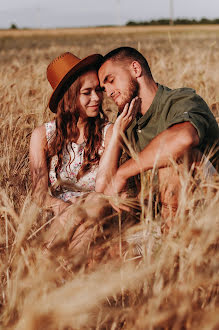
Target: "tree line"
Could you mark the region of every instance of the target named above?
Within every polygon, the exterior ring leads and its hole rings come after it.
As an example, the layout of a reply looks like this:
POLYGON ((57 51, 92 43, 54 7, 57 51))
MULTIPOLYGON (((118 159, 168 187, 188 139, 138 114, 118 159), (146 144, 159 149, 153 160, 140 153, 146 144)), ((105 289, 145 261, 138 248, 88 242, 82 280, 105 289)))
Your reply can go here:
MULTIPOLYGON (((193 19, 182 18, 178 18, 173 21, 174 26, 175 25, 185 25, 190 24, 188 25, 199 24, 219 24, 219 18, 213 19, 203 18, 199 20, 193 19)), ((126 25, 127 26, 147 25, 169 25, 170 23, 170 19, 166 19, 164 18, 162 19, 146 21, 132 21, 132 20, 127 22, 126 25)))

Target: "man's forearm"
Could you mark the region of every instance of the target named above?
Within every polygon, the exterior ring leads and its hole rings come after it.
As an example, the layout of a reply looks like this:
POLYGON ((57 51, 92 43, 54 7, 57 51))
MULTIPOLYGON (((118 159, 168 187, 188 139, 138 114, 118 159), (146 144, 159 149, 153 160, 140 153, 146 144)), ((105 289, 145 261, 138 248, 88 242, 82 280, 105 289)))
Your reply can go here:
POLYGON ((159 168, 164 167, 169 165, 172 160, 176 160, 184 155, 188 151, 193 147, 197 146, 199 142, 199 139, 195 128, 189 123, 183 123, 174 126, 168 129, 161 133, 156 137, 137 155, 137 159, 135 161, 133 158, 129 160, 121 166, 118 170, 116 175, 126 181, 128 178, 136 175, 143 171, 146 171, 153 168, 155 166, 159 168))

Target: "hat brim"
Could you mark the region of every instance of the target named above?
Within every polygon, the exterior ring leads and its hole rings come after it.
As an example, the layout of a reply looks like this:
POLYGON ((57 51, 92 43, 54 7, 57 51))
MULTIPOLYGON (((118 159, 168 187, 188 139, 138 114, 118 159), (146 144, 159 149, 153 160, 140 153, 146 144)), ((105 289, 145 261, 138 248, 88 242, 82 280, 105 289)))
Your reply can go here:
POLYGON ((63 95, 63 88, 70 78, 72 79, 76 79, 78 74, 87 67, 92 66, 99 68, 98 67, 101 63, 103 59, 103 56, 99 54, 94 54, 87 57, 86 57, 79 62, 70 70, 68 72, 63 78, 58 85, 54 90, 50 98, 49 103, 48 105, 51 111, 55 113, 57 112, 57 106, 59 101, 63 95))

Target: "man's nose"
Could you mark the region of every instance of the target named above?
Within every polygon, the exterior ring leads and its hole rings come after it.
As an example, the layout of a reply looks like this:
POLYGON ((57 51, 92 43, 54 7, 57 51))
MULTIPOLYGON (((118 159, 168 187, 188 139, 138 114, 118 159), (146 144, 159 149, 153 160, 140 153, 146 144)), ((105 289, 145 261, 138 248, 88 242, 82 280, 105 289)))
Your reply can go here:
POLYGON ((108 87, 106 88, 105 89, 106 93, 108 97, 113 97, 114 93, 114 90, 112 88, 108 87))

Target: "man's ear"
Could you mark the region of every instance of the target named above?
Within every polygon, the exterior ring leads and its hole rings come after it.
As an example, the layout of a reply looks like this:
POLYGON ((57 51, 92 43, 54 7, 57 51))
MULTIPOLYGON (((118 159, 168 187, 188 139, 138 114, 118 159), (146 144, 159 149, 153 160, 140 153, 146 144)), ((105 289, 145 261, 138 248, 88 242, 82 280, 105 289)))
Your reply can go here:
POLYGON ((140 77, 142 74, 142 68, 139 62, 137 61, 133 61, 131 64, 131 69, 136 78, 140 77))

